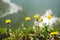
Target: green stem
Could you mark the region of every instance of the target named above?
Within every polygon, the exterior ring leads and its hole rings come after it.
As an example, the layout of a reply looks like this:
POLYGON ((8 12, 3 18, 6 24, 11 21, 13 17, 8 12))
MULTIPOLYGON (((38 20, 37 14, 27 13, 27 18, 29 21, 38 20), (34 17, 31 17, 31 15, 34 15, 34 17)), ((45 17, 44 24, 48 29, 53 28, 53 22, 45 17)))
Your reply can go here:
POLYGON ((11 25, 9 23, 9 28, 11 28, 11 25))
POLYGON ((46 40, 48 40, 48 37, 46 37, 46 40))

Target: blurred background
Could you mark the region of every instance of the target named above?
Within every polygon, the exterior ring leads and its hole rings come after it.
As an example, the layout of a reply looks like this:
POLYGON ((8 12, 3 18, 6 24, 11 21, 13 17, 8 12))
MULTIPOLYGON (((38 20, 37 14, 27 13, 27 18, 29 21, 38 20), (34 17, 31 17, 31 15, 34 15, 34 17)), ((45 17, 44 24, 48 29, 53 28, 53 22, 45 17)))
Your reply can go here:
MULTIPOLYGON (((11 25, 12 27, 17 28, 20 27, 21 23, 24 22, 25 23, 25 27, 27 25, 27 22, 25 22, 25 18, 26 16, 30 16, 32 19, 31 19, 31 22, 33 25, 34 20, 33 17, 35 14, 44 15, 46 11, 46 10, 51 9, 53 13, 53 15, 59 18, 60 17, 60 0, 4 0, 4 1, 3 0, 0 0, 0 25, 1 27, 5 27, 9 25, 5 24, 5 21, 6 19, 11 19, 12 20, 11 25), (9 3, 13 5, 13 4, 17 4, 15 6, 21 6, 22 9, 22 11, 20 10, 17 11, 17 12, 13 12, 13 13, 9 14, 9 11, 11 11, 9 10, 11 5, 9 5, 9 3), (6 15, 8 13, 8 15, 6 15), (4 2, 4 1, 6 1, 4 2), (8 2, 10 2, 8 3, 8 2), (5 15, 5 16, 4 16, 5 15)), ((57 27, 57 30, 59 30, 59 27, 60 27, 60 23, 54 25, 55 28, 57 27)), ((12 8, 13 9, 13 8, 12 8)), ((14 9, 15 10, 15 9, 14 9)))

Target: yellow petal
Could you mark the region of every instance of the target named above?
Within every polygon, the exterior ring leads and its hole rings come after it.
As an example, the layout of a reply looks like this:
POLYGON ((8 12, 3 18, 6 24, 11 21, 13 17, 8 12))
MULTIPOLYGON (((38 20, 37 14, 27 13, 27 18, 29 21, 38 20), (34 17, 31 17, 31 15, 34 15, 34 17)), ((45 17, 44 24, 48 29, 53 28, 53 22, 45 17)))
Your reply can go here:
POLYGON ((43 18, 41 16, 40 19, 41 23, 43 20, 43 18))
POLYGON ((26 17, 25 19, 26 21, 30 21, 32 19, 30 17, 26 17))
POLYGON ((45 16, 49 19, 51 19, 53 17, 50 15, 45 16))
POLYGON ((60 33, 58 32, 53 32, 49 33, 52 35, 56 34, 56 35, 60 33))
POLYGON ((34 19, 38 19, 39 17, 40 16, 36 15, 35 14, 34 19))
POLYGON ((12 22, 10 21, 12 20, 8 19, 4 22, 8 24, 12 22))

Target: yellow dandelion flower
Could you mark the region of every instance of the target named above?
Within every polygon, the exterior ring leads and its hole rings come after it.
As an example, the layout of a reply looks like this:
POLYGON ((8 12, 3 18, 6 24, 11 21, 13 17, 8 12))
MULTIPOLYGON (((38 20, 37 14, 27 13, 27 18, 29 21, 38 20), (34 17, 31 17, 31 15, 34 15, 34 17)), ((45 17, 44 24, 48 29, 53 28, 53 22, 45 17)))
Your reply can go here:
POLYGON ((41 23, 43 20, 43 18, 41 16, 40 19, 41 23))
POLYGON ((6 24, 10 24, 11 22, 10 18, 9 20, 8 18, 5 22, 6 24))
POLYGON ((60 33, 58 32, 52 32, 49 34, 54 35, 55 34, 56 35, 60 33))
POLYGON ((49 19, 51 19, 53 17, 50 15, 45 16, 49 19))
POLYGON ((25 19, 26 21, 30 21, 32 19, 30 17, 26 17, 25 19))
POLYGON ((39 17, 40 16, 36 15, 35 14, 34 19, 38 19, 39 17))

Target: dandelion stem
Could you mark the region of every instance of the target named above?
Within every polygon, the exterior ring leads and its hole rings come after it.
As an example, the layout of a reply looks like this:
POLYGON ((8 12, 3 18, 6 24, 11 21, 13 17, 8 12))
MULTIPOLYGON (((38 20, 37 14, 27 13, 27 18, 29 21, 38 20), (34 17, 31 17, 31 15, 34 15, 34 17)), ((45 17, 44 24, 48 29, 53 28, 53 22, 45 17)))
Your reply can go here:
POLYGON ((9 28, 12 29, 11 25, 9 23, 9 28))

